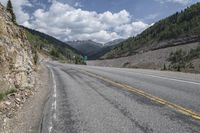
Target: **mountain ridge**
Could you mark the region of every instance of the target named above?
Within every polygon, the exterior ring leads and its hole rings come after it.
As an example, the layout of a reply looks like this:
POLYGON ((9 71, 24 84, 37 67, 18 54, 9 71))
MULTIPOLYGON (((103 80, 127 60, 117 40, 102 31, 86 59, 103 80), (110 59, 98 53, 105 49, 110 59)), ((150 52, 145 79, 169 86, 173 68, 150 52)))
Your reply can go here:
POLYGON ((68 63, 83 64, 84 64, 83 58, 81 53, 69 45, 51 36, 41 32, 21 26, 26 32, 28 39, 32 46, 33 47, 39 51, 44 52, 50 56, 51 56, 55 59, 64 60, 62 61, 67 61, 68 63))
POLYGON ((115 39, 117 40, 113 40, 104 44, 100 43, 90 40, 82 40, 70 41, 66 42, 68 44, 72 47, 81 52, 83 55, 88 57, 88 59, 92 60, 97 59, 99 58, 107 52, 109 51, 116 45, 122 41, 124 40, 122 39, 115 39))

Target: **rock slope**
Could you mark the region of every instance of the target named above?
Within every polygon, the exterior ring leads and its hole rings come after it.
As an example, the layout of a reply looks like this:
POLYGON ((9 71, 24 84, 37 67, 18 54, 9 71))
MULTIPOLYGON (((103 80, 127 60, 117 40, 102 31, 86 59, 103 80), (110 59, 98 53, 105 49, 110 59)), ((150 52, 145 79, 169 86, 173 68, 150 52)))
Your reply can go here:
POLYGON ((32 87, 34 84, 34 80, 33 76, 34 70, 33 56, 31 48, 24 31, 23 29, 16 25, 11 21, 11 15, 8 13, 3 5, 0 4, 0 68, 1 66, 0 73, 0 84, 5 85, 9 85, 4 87, 0 86, 0 92, 8 91, 6 90, 13 87, 17 88, 21 88, 32 87))

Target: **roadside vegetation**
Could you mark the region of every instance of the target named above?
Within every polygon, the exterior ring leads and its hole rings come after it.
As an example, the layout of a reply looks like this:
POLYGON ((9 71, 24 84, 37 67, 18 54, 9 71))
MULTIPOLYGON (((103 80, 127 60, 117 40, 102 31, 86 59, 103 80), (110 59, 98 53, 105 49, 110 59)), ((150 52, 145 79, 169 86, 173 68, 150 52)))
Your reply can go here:
POLYGON ((163 41, 173 39, 178 39, 178 38, 199 36, 200 34, 200 3, 197 3, 180 12, 178 12, 169 17, 165 19, 161 20, 153 25, 137 36, 135 37, 131 37, 125 41, 121 43, 120 44, 105 55, 105 58, 113 58, 131 55, 135 54, 137 49, 141 48, 142 47, 147 47, 151 45, 155 45, 163 41))
POLYGON ((193 69, 194 67, 192 63, 193 60, 196 59, 200 59, 200 46, 196 47, 198 48, 192 49, 188 52, 188 53, 182 50, 181 49, 176 51, 177 52, 171 52, 170 56, 169 56, 168 60, 170 63, 169 67, 168 69, 172 70, 181 71, 187 69, 193 69))
POLYGON ((8 90, 5 92, 4 93, 0 92, 0 101, 4 100, 5 97, 10 94, 15 93, 18 91, 15 89, 11 89, 9 90, 8 90))

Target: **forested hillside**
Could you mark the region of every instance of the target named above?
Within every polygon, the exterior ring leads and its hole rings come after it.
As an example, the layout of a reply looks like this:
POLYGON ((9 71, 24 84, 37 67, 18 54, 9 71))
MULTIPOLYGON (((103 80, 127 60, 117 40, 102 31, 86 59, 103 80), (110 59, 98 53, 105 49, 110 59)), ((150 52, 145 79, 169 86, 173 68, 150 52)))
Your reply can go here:
POLYGON ((88 57, 88 59, 90 59, 94 56, 92 55, 95 54, 99 52, 99 50, 103 48, 103 44, 95 42, 91 40, 84 40, 80 41, 82 40, 79 40, 75 41, 71 41, 65 42, 68 44, 72 47, 81 52, 83 55, 88 57))
POLYGON ((106 58, 114 58, 131 55, 151 50, 177 45, 181 45, 190 42, 194 42, 199 41, 200 29, 200 3, 197 3, 180 12, 178 12, 169 17, 165 19, 161 20, 153 25, 137 36, 136 37, 132 37, 121 43, 110 52, 109 52, 103 57, 106 58))
POLYGON ((80 64, 84 64, 83 57, 80 55, 82 54, 70 46, 65 43, 60 41, 55 38, 40 32, 23 27, 25 29, 27 36, 27 37, 33 48, 42 52, 44 52, 49 55, 53 57, 54 59, 63 60, 64 60, 70 63, 80 64))

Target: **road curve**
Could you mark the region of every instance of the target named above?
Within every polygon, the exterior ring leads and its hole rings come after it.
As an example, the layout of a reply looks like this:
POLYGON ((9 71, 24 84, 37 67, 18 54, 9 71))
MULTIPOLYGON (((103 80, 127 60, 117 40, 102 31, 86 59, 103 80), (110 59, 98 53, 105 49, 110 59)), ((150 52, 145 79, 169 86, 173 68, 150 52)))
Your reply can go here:
POLYGON ((200 114, 200 76, 198 75, 167 72, 162 72, 150 70, 144 70, 96 67, 61 64, 55 62, 46 63, 49 68, 50 78, 51 80, 50 85, 52 90, 47 103, 46 103, 42 122, 40 132, 45 133, 127 133, 196 133, 200 133, 200 119, 196 119, 189 115, 184 113, 184 111, 171 106, 166 103, 160 102, 146 95, 148 95, 161 99, 184 109, 188 109, 193 113, 200 114), (143 92, 145 95, 143 95, 139 92, 143 92))

